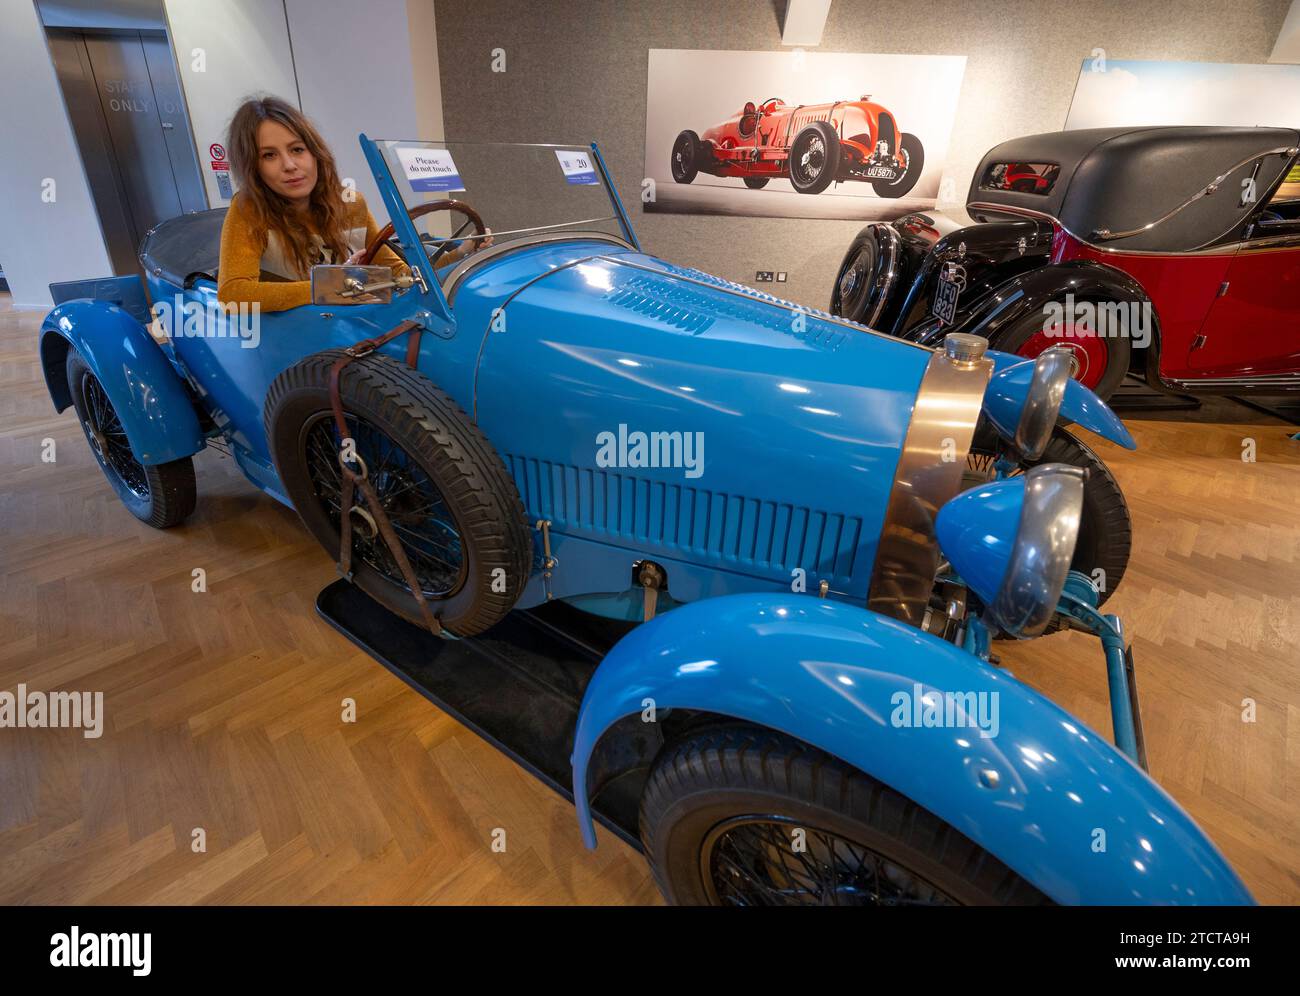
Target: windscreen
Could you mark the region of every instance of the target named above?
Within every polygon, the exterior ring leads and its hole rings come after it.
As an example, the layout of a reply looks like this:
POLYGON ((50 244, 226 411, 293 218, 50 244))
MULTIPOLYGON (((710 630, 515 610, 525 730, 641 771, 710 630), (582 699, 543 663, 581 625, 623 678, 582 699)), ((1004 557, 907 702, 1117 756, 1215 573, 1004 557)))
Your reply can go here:
MULTIPOLYGON (((408 211, 424 203, 453 200, 476 212, 495 245, 565 232, 596 232, 626 238, 605 173, 590 147, 499 143, 447 142, 383 139, 374 141, 387 166, 392 183, 408 211)), ((416 219, 415 225, 442 280, 458 262, 489 246, 475 237, 476 227, 466 212, 437 211, 416 219)))

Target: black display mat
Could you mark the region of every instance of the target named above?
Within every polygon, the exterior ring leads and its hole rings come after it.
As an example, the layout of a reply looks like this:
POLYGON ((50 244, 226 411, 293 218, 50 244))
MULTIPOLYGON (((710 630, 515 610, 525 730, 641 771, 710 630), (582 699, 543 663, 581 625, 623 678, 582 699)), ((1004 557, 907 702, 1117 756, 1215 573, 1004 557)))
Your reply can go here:
MULTIPOLYGON (((555 601, 533 610, 513 612, 497 626, 471 639, 442 639, 388 611, 342 578, 323 589, 316 598, 317 612, 333 627, 428 700, 478 734, 572 803, 571 757, 578 712, 585 688, 604 654, 631 625, 604 620, 555 601)), ((641 848, 636 822, 640 796, 647 771, 638 768, 609 783, 591 802, 595 819, 640 852, 641 848)))

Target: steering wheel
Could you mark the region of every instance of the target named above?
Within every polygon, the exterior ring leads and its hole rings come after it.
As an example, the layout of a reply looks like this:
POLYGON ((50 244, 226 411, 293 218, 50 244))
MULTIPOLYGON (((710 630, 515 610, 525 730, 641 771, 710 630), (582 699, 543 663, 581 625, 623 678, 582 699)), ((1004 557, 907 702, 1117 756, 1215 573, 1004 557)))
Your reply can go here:
MULTIPOLYGON (((481 237, 486 234, 486 228, 479 214, 464 201, 445 199, 417 205, 409 210, 408 214, 413 221, 421 216, 439 211, 455 211, 464 215, 468 219, 453 235, 444 240, 442 245, 430 258, 431 264, 436 264, 438 259, 451 247, 451 243, 461 235, 467 225, 474 225, 476 236, 481 237)), ((381 228, 365 249, 359 261, 359 265, 370 265, 382 245, 395 234, 394 226, 391 221, 381 228)))

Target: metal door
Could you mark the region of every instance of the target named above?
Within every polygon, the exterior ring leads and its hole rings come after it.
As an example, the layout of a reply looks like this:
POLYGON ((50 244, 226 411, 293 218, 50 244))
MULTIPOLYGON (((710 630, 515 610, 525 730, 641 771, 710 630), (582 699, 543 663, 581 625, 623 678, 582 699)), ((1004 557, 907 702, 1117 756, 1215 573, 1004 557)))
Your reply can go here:
POLYGON ((119 274, 136 272, 136 252, 146 231, 161 220, 208 207, 184 102, 175 72, 169 43, 164 32, 48 29, 50 47, 114 269, 119 274))

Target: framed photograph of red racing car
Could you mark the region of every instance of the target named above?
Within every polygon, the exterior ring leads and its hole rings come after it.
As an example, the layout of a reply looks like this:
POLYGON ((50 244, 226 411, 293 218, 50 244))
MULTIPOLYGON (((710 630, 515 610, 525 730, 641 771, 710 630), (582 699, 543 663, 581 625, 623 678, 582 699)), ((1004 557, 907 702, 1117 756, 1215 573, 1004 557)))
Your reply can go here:
POLYGON ((966 60, 964 56, 725 51, 653 49, 649 51, 643 210, 654 212, 871 220, 887 220, 934 206, 944 168, 966 60))

